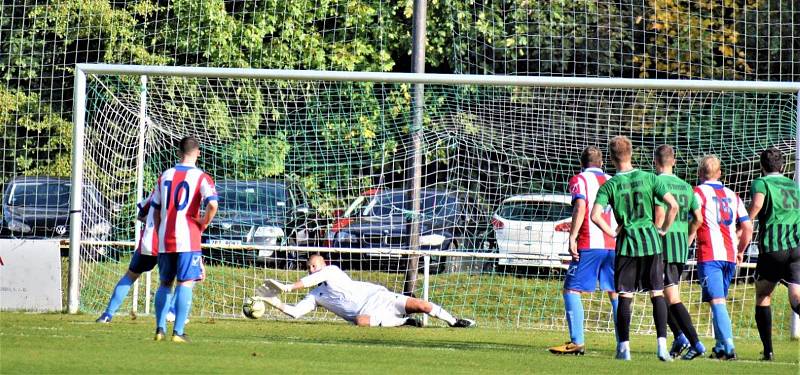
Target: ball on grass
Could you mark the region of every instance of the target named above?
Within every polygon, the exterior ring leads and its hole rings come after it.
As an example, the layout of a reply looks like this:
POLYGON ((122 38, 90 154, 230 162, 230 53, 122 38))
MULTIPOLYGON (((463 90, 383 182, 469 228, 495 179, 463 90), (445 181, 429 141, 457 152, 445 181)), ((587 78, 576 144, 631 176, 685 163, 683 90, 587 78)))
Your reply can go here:
POLYGON ((250 297, 246 297, 242 307, 242 311, 245 316, 251 319, 257 319, 261 317, 265 314, 266 310, 266 305, 263 301, 250 297))

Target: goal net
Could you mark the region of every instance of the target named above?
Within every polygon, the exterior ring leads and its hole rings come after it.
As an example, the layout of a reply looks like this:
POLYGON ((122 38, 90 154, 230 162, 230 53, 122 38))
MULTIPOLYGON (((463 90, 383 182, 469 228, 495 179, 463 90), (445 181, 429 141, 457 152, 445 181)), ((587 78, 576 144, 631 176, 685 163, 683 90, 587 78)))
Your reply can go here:
MULTIPOLYGON (((213 176, 220 198, 220 211, 202 238, 208 277, 196 286, 193 315, 204 317, 241 317, 241 304, 266 277, 291 282, 305 274, 303 263, 309 254, 320 253, 349 272, 353 279, 379 283, 399 293, 412 281, 414 294, 442 305, 457 315, 474 318, 487 327, 564 329, 565 323, 561 293, 567 261, 568 225, 571 209, 566 182, 581 169, 578 160, 582 148, 593 145, 605 150, 610 137, 626 134, 634 143, 634 165, 651 171, 653 148, 666 143, 677 149, 676 175, 696 185, 697 159, 711 153, 722 159, 725 184, 747 201, 751 181, 759 175, 758 152, 777 146, 787 157, 787 175, 795 177, 798 93, 725 91, 615 88, 616 80, 603 80, 603 88, 553 87, 545 81, 542 85, 426 84, 421 150, 413 148, 412 83, 388 83, 378 75, 368 81, 204 77, 201 69, 187 69, 193 77, 147 73, 146 84, 135 74, 88 74, 82 155, 83 185, 97 189, 106 209, 82 213, 104 218, 112 226, 107 237, 94 237, 86 226, 81 233, 80 310, 101 312, 114 285, 127 267, 135 240, 134 207, 137 200, 152 190, 158 174, 176 163, 175 143, 183 136, 196 136, 202 145, 198 166, 213 176), (419 271, 414 280, 407 279, 411 224, 419 222, 419 271), (415 151, 421 154, 420 212, 412 211, 410 189, 415 151)), ((737 336, 758 337, 754 321, 753 247, 732 284, 728 305, 737 336)), ((682 288, 683 299, 700 333, 711 336, 710 309, 700 303, 700 286, 694 266, 688 266, 682 288)), ((600 292, 584 296, 587 330, 613 332, 609 300, 600 292)), ((632 330, 643 334, 653 330, 649 299, 641 296, 635 301, 632 330)), ((791 314, 784 292, 774 296, 776 335, 786 335, 791 314)), ((140 296, 124 308, 148 313, 147 295, 156 289, 156 276, 149 288, 139 287, 140 296)), ((303 319, 334 320, 335 316, 319 310, 303 319)), ((294 303, 303 295, 290 294, 285 302, 294 303)), ((284 319, 275 310, 265 319, 284 319)), ((615 173, 607 162, 606 172, 615 173)))

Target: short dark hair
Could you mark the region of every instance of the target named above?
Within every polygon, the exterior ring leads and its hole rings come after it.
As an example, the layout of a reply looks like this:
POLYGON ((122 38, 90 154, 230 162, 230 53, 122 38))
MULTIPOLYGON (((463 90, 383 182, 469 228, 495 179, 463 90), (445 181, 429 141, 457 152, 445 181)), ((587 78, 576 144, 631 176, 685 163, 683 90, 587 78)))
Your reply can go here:
POLYGON ((187 136, 182 138, 179 143, 179 151, 182 155, 192 151, 200 149, 199 143, 196 138, 191 136, 187 136))
POLYGON ((610 156, 612 160, 618 163, 630 159, 632 155, 632 143, 628 137, 624 136, 615 136, 610 140, 609 145, 609 150, 610 156))
POLYGON ((585 168, 592 167, 598 167, 602 166, 602 162, 603 158, 601 150, 595 146, 587 146, 583 151, 580 157, 581 166, 585 168))
POLYGON ((771 173, 782 173, 785 161, 783 154, 776 148, 770 148, 763 151, 760 156, 760 162, 761 166, 766 172, 771 173))
POLYGON ((654 159, 656 164, 660 166, 664 166, 668 161, 674 160, 675 154, 673 147, 669 145, 665 144, 656 148, 654 152, 654 159))

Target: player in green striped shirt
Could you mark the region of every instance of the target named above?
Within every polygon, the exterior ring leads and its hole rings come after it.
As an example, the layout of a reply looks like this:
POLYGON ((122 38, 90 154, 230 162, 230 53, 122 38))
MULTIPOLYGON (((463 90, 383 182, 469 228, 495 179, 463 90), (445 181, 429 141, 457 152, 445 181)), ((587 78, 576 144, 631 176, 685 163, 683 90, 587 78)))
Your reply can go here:
POLYGON ((760 159, 763 176, 754 180, 751 187, 751 203, 749 214, 751 218, 759 218, 759 254, 756 271, 756 298, 755 317, 763 347, 763 360, 773 360, 773 352, 771 336, 771 295, 777 283, 783 281, 788 287, 790 303, 794 311, 800 315, 800 189, 798 183, 782 175, 784 164, 784 157, 778 149, 771 148, 761 152, 760 159))
MULTIPOLYGON (((654 164, 658 174, 657 179, 664 183, 679 204, 680 208, 673 224, 664 237, 663 247, 664 261, 664 293, 668 307, 668 324, 675 337, 670 350, 670 355, 674 358, 679 357, 684 350, 690 349, 682 359, 690 360, 705 354, 705 348, 699 339, 691 320, 691 316, 680 298, 679 286, 681 275, 688 257, 689 235, 695 233, 697 229, 702 223, 702 216, 701 207, 695 196, 692 186, 672 173, 675 162, 675 156, 674 149, 668 145, 661 145, 654 151, 654 164)), ((660 225, 664 222, 666 215, 666 203, 656 198, 655 219, 655 225, 660 225)))
POLYGON ((668 231, 679 210, 679 206, 664 184, 658 180, 654 174, 635 169, 632 164, 632 143, 626 136, 616 136, 609 143, 609 153, 618 173, 605 183, 598 191, 591 216, 592 221, 608 235, 617 237, 615 267, 615 287, 619 295, 616 327, 618 335, 616 359, 630 360, 629 334, 633 293, 640 291, 650 291, 657 336, 657 357, 663 361, 672 361, 666 345, 667 307, 663 295, 663 280, 662 235, 668 231), (661 228, 656 228, 654 221, 654 197, 662 199, 669 207, 668 213, 661 228), (611 204, 618 226, 619 234, 615 233, 602 217, 605 207, 611 204))

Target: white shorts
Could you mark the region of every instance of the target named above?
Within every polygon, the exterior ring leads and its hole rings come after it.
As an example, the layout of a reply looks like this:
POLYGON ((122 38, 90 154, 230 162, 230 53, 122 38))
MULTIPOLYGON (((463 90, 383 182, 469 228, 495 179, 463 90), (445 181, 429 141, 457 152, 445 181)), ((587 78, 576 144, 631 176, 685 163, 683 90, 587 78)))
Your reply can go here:
POLYGON ((399 294, 387 291, 379 291, 370 296, 363 308, 360 310, 359 315, 368 315, 370 318, 370 326, 395 327, 403 325, 407 319, 407 315, 405 307, 409 297, 399 294))

